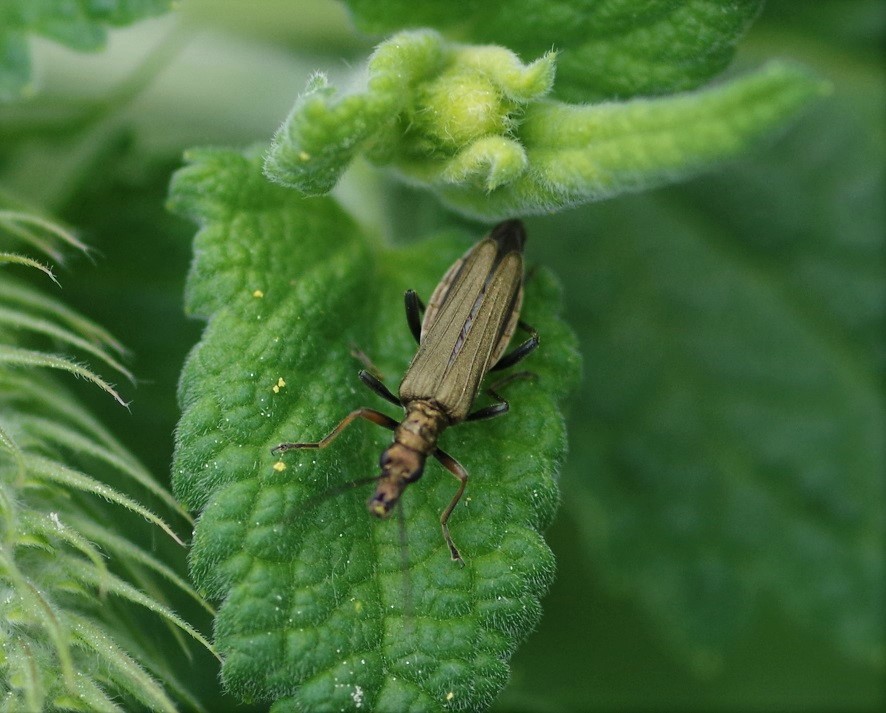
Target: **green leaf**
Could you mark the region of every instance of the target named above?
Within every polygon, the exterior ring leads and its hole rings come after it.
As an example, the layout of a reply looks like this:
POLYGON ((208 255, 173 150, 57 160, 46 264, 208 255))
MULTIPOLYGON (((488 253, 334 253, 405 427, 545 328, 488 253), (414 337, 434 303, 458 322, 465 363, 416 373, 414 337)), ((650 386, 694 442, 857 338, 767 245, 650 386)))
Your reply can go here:
POLYGON ((15 264, 33 268, 41 271, 54 282, 58 283, 51 268, 32 258, 12 253, 4 252, 0 254, 0 264, 15 264))
MULTIPOLYGON (((367 91, 340 98, 322 75, 315 75, 276 135, 264 169, 270 179, 294 187, 311 196, 325 193, 332 189, 349 162, 361 151, 385 163, 412 155, 426 156, 439 172, 442 161, 433 161, 436 154, 455 156, 479 141, 510 132, 515 121, 511 114, 520 106, 549 92, 554 74, 553 55, 548 55, 524 67, 512 52, 498 47, 448 46, 436 32, 420 31, 401 33, 382 45, 369 60, 369 79, 367 91)), ((519 160, 517 166, 499 176, 492 165, 484 182, 489 188, 514 178, 526 169, 519 160)))
POLYGON ((367 90, 339 97, 322 76, 315 76, 277 134, 264 168, 269 178, 313 196, 329 191, 354 157, 361 153, 377 163, 392 166, 407 180, 430 188, 450 207, 472 217, 501 218, 516 214, 544 213, 684 178, 741 154, 792 119, 810 101, 828 91, 828 85, 798 66, 775 61, 751 75, 721 85, 674 97, 588 105, 570 105, 545 99, 553 84, 554 54, 548 54, 525 66, 509 51, 499 47, 450 45, 430 30, 400 33, 379 47, 369 61, 367 90))
POLYGON ((505 159, 495 147, 463 161, 464 155, 456 156, 434 187, 447 204, 467 214, 501 216, 519 213, 543 213, 653 187, 687 177, 744 152, 794 116, 807 102, 827 91, 827 86, 799 67, 774 62, 753 74, 697 93, 658 99, 584 106, 540 102, 528 108, 515 135, 518 143, 525 148, 526 168, 513 181, 500 188, 489 186, 486 194, 477 191, 475 176, 487 166, 496 166, 505 159))
POLYGON ((550 273, 539 269, 527 285, 524 317, 542 333, 542 347, 525 364, 539 376, 509 386, 510 414, 493 422, 466 425, 444 434, 443 445, 472 473, 466 496, 449 523, 467 564, 463 569, 451 561, 440 532, 439 515, 454 493, 455 479, 434 464, 404 495, 405 551, 396 519, 379 522, 366 512, 366 489, 324 498, 334 488, 372 473, 390 433, 363 423, 353 425, 327 450, 272 456, 270 448, 283 441, 319 439, 351 410, 362 405, 386 407, 356 379, 355 349, 369 355, 393 388, 416 348, 403 316, 403 290, 413 287, 426 299, 446 268, 479 236, 448 233, 409 248, 393 249, 370 242, 336 204, 327 198, 301 199, 263 179, 258 156, 201 150, 173 181, 171 207, 200 223, 187 291, 187 309, 209 320, 204 336, 185 366, 179 390, 184 414, 178 428, 174 470, 174 489, 188 507, 200 511, 191 558, 192 575, 201 591, 222 601, 216 625, 217 645, 224 658, 223 681, 244 699, 277 700, 278 710, 331 708, 476 710, 487 705, 508 679, 508 658, 540 617, 539 598, 551 581, 554 560, 539 533, 551 521, 557 501, 556 474, 564 455, 565 435, 557 404, 577 377, 578 360, 570 333, 556 317, 560 293, 550 273))
POLYGON ((27 44, 29 35, 37 35, 52 39, 73 49, 81 51, 94 51, 104 46, 108 27, 128 25, 142 18, 158 15, 169 10, 173 0, 103 0, 99 2, 84 0, 5 0, 0 7, 0 102, 13 101, 33 92, 33 88, 29 85, 31 70, 27 44))
POLYGON ((7 364, 15 366, 46 367, 65 371, 94 383, 125 407, 125 403, 112 385, 83 365, 79 364, 67 357, 38 351, 0 344, 0 365, 7 364))
POLYGON ((616 0, 594 3, 578 0, 467 0, 456 2, 416 2, 408 0, 346 0, 360 26, 369 32, 384 33, 415 26, 431 26, 463 42, 505 45, 526 59, 539 56, 553 49, 561 55, 556 93, 559 98, 574 102, 667 93, 695 88, 725 69, 732 57, 735 46, 761 8, 762 0, 689 0, 681 3, 668 0, 616 0))
MULTIPOLYGON (((11 236, 19 239, 30 247, 40 250, 49 257, 60 262, 64 260, 64 255, 58 250, 58 244, 63 243, 87 253, 89 249, 70 231, 50 220, 26 210, 2 208, 0 212, 0 228, 11 236)), ((8 200, 6 196, 0 196, 0 200, 5 204, 8 200)))
POLYGON ((883 592, 886 525, 882 503, 886 424, 882 386, 886 276, 883 267, 883 145, 875 131, 882 124, 884 96, 880 75, 858 72, 843 77, 834 100, 823 104, 775 151, 734 167, 730 174, 652 195, 596 206, 558 225, 564 243, 551 246, 550 260, 559 265, 568 289, 585 291, 572 316, 590 364, 573 428, 586 436, 574 444, 573 462, 586 465, 570 473, 567 502, 581 530, 596 574, 637 600, 655 625, 688 658, 710 674, 765 604, 777 606, 779 616, 858 662, 881 672, 885 661, 883 592))

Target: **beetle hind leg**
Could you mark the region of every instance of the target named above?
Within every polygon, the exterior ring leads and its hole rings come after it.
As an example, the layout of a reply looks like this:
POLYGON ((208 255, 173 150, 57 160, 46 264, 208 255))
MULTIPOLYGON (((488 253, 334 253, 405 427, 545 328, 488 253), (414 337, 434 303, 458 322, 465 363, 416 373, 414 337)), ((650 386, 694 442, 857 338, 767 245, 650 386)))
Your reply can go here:
POLYGON ((509 353, 502 356, 497 363, 492 366, 488 371, 499 371, 511 367, 523 359, 535 350, 539 344, 539 334, 533 327, 520 320, 517 325, 523 330, 530 334, 530 338, 523 342, 509 353))
POLYGON ((497 392, 514 381, 521 379, 537 379, 537 374, 527 371, 522 371, 507 376, 497 381, 485 390, 485 393, 495 400, 496 403, 473 412, 466 417, 464 421, 474 421, 490 419, 508 412, 509 408, 509 403, 497 392))

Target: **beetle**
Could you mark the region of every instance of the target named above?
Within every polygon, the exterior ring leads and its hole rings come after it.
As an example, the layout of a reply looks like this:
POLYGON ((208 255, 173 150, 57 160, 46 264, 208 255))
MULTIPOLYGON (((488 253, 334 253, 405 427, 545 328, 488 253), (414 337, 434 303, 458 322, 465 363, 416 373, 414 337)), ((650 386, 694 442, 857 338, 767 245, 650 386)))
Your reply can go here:
POLYGON ((505 383, 526 373, 513 374, 485 390, 496 403, 474 411, 470 410, 487 373, 511 367, 535 350, 540 340, 537 331, 519 319, 523 297, 525 228, 520 220, 502 221, 449 268, 425 307, 414 290, 407 290, 404 297, 407 323, 419 346, 400 384, 398 398, 379 379, 363 369, 358 377, 379 396, 404 409, 405 415, 400 422, 372 408, 360 408, 350 413, 321 441, 308 443, 282 443, 271 450, 274 454, 293 449, 324 449, 353 421, 361 418, 394 431, 393 441, 380 456, 381 475, 372 479, 378 484, 367 504, 370 513, 382 519, 390 515, 407 486, 421 478, 427 457, 433 456, 459 480, 458 490, 440 516, 442 534, 454 561, 464 563, 448 529, 448 520, 465 491, 469 475, 464 466, 436 445, 443 430, 461 422, 487 419, 507 413, 510 404, 495 391, 505 383), (531 336, 506 355, 505 351, 518 325, 531 336))

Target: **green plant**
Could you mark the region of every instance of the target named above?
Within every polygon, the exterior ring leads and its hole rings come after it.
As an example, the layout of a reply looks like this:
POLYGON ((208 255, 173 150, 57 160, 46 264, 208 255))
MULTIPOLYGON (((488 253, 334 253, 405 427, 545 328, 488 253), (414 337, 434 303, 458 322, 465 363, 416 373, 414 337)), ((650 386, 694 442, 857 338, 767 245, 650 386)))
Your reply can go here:
MULTIPOLYGON (((758 0, 564 2, 344 2, 358 27, 381 43, 372 51, 340 18, 341 6, 321 1, 239 5, 192 2, 177 11, 188 24, 229 23, 263 53, 147 24, 171 39, 142 54, 121 83, 95 90, 113 58, 66 75, 64 61, 46 44, 47 86, 29 100, 28 32, 95 49, 106 30, 169 8, 167 2, 9 3, 0 11, 0 182, 15 197, 0 205, 0 587, 12 594, 0 657, 0 692, 7 707, 112 708, 118 700, 168 710, 173 705, 235 706, 214 685, 214 660, 197 648, 191 675, 177 664, 188 651, 133 614, 132 603, 151 607, 200 639, 205 605, 185 581, 174 549, 154 551, 154 533, 114 507, 73 491, 109 497, 159 526, 188 517, 151 478, 167 469, 176 421, 173 492, 197 518, 189 574, 197 590, 216 605, 214 641, 225 691, 276 709, 484 709, 502 692, 513 655, 540 618, 555 559, 541 535, 551 524, 560 496, 567 424, 572 445, 562 481, 564 512, 551 531, 560 579, 545 607, 545 625, 515 657, 502 709, 608 708, 616 700, 684 706, 680 685, 693 688, 705 708, 803 703, 874 705, 882 666, 882 146, 867 128, 882 119, 882 80, 861 30, 884 17, 875 2, 844 14, 835 1, 797 12, 791 3, 773 3, 752 28, 762 8, 758 0), (497 218, 525 217, 530 237, 525 319, 540 330, 543 346, 525 363, 538 379, 512 384, 506 418, 454 428, 442 443, 472 473, 466 499, 450 522, 467 567, 450 562, 436 522, 454 481, 433 465, 406 496, 398 521, 372 521, 362 491, 321 496, 371 473, 388 435, 355 425, 326 451, 272 456, 270 447, 284 440, 315 440, 357 405, 379 406, 375 396, 359 387, 357 353, 366 354, 394 388, 414 349, 402 315, 402 291, 412 287, 426 299, 447 266, 497 218), (792 651, 824 651, 821 665, 840 674, 807 676, 781 698, 756 697, 739 663, 742 640, 799 642, 792 651), (114 327, 137 361, 122 363, 115 341, 18 273, 53 274, 37 257, 62 261, 58 241, 96 244, 97 264, 64 276, 65 300, 114 327), (57 366, 91 380, 121 398, 93 369, 136 373, 132 415, 81 387, 70 397, 40 366, 57 366), (285 114, 272 81, 301 72, 306 87, 271 141, 273 125, 285 114), (183 85, 195 70, 191 57, 214 56, 219 79, 183 85), (232 92, 219 60, 228 54, 250 79, 232 92), (189 149, 161 205, 176 155, 195 143, 254 147, 189 149), (272 37, 300 49, 294 61, 269 52, 272 37), (644 670, 657 698, 626 688, 644 670), (54 214, 83 231, 78 236, 40 216, 54 214), (774 57, 786 43, 805 64, 774 57), (567 395, 580 384, 569 417, 560 414, 567 395), (336 69, 343 56, 355 68, 357 80, 336 69)), ((819 659, 800 656, 797 671, 814 670, 819 659)))
MULTIPOLYGON (((151 474, 45 369, 68 372, 102 388, 122 406, 126 404, 112 385, 74 359, 33 346, 43 340, 83 353, 131 380, 133 375, 116 360, 123 349, 106 331, 27 283, 5 274, 0 289, 0 442, 4 456, 0 462, 0 570, 3 706, 8 711, 60 708, 80 710, 115 710, 118 697, 158 710, 176 710, 161 682, 184 701, 195 701, 159 652, 146 645, 136 610, 141 606, 210 647, 209 642, 170 608, 163 584, 203 602, 184 579, 123 528, 138 528, 125 517, 125 510, 157 527, 183 548, 184 542, 164 520, 127 493, 133 489, 185 523, 193 521, 151 474)), ((73 234, 35 214, 8 208, 0 212, 0 225, 8 237, 49 255, 58 255, 59 241, 83 249, 73 234)), ((34 267, 55 282, 54 274, 41 262, 10 252, 2 252, 0 265, 34 267)))

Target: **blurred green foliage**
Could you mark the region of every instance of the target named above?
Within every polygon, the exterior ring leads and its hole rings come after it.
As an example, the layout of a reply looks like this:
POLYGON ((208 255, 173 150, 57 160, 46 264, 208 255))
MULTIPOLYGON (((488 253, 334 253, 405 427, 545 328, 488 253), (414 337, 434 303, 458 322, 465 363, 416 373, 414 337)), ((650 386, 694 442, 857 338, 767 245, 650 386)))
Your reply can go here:
POLYGON ((82 0, 5 0, 0 8, 0 101, 9 101, 36 92, 31 76, 32 72, 28 42, 30 37, 37 36, 48 38, 80 51, 94 51, 104 46, 109 28, 129 25, 140 19, 161 14, 170 8, 173 0, 103 0, 99 2, 89 2, 82 0))
MULTIPOLYGON (((569 421, 571 452, 562 477, 564 507, 548 534, 559 568, 539 629, 513 658, 513 678, 498 704, 499 710, 737 710, 809 709, 880 710, 886 701, 883 688, 884 314, 884 71, 879 48, 886 26, 883 4, 875 0, 800 2, 771 1, 738 46, 735 69, 750 69, 775 56, 799 60, 832 83, 835 92, 785 135, 751 156, 689 183, 529 220, 529 260, 553 269, 563 281, 566 316, 579 336, 586 374, 569 421)), ((313 67, 343 73, 341 62, 361 63, 368 42, 345 28, 339 6, 305 3, 318 43, 280 22, 290 3, 193 3, 181 11, 194 27, 224 26, 222 40, 207 32, 189 41, 133 102, 95 107, 95 85, 112 87, 122 65, 132 72, 171 29, 171 23, 145 22, 95 58, 82 58, 42 43, 35 52, 43 87, 32 102, 4 108, 0 114, 0 186, 72 223, 97 253, 95 264, 76 258, 62 276, 64 299, 104 324, 133 351, 132 368, 141 381, 128 416, 85 388, 77 390, 156 474, 163 476, 171 460, 177 374, 201 327, 183 318, 180 303, 193 229, 162 209, 168 178, 183 149, 197 143, 251 144, 271 136, 313 67)), ((357 164, 335 193, 361 223, 402 243, 452 221, 430 196, 399 186, 357 164)), ((215 662, 199 652, 186 677, 210 710, 234 707, 217 691, 215 662)))

